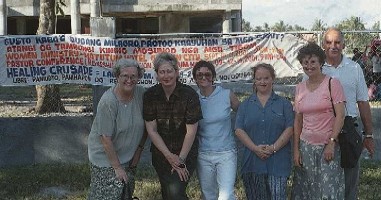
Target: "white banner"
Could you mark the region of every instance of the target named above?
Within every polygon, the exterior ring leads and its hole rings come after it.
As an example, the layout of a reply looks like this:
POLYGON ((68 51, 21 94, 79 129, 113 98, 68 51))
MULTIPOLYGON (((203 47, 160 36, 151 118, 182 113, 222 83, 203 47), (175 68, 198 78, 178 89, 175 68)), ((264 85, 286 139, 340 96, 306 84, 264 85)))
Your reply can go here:
POLYGON ((155 75, 152 62, 157 53, 165 51, 175 54, 179 61, 180 73, 180 80, 185 84, 194 84, 191 73, 193 65, 201 59, 213 62, 216 67, 217 75, 217 82, 231 82, 251 79, 252 74, 251 69, 255 64, 262 62, 268 63, 273 65, 279 78, 296 76, 303 71, 296 57, 298 49, 307 42, 290 34, 275 33, 223 37, 156 39, 126 38, 114 39, 102 37, 96 37, 72 35, 24 36, 10 36, 0 38, 1 45, 0 50, 0 85, 16 85, 20 86, 29 85, 57 84, 68 83, 100 85, 112 85, 117 81, 110 71, 113 65, 119 58, 131 58, 136 60, 147 70, 139 84, 149 86, 156 83, 155 75))

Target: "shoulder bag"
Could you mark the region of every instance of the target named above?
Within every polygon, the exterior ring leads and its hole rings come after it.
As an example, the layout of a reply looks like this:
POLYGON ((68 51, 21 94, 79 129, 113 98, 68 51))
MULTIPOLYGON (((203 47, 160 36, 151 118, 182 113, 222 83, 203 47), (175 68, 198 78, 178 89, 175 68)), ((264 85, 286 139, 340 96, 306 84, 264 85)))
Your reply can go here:
MULTIPOLYGON (((342 168, 353 168, 356 166, 361 154, 363 149, 362 138, 357 131, 355 121, 356 119, 350 116, 346 116, 344 122, 343 126, 340 133, 339 132, 338 141, 340 147, 341 155, 341 160, 340 164, 342 168)), ((336 115, 333 103, 331 92, 331 79, 330 77, 329 82, 329 89, 331 102, 333 109, 334 115, 336 118, 336 115)))

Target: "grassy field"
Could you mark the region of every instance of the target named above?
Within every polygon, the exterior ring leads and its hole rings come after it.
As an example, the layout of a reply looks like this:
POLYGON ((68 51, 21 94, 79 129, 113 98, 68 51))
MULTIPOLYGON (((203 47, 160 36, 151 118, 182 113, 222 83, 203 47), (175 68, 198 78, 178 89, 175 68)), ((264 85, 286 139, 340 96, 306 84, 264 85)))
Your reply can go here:
MULTIPOLYGON (((34 200, 61 199, 82 200, 86 199, 90 179, 89 168, 88 164, 74 165, 55 164, 43 165, 40 164, 26 167, 18 167, 6 169, 0 169, 0 200, 5 199, 23 199, 34 200), (64 189, 69 193, 58 194, 55 196, 47 196, 43 194, 42 190, 51 187, 59 187, 64 189), (62 196, 61 198, 56 196, 62 196)), ((381 200, 381 161, 376 162, 365 159, 362 163, 359 200, 381 200)), ((145 164, 138 167, 135 195, 142 200, 160 200, 160 186, 155 172, 152 166, 145 164)), ((91 97, 92 91, 91 86, 75 85, 60 85, 61 95, 65 102, 76 101, 80 104, 86 104, 91 102, 91 97)), ((0 87, 0 101, 32 101, 36 99, 35 89, 33 86, 19 87, 0 87)), ((197 180, 194 175, 187 190, 190 199, 200 199, 200 188, 197 180)), ((239 175, 236 184, 236 194, 238 200, 244 200, 244 190, 239 175)), ((380 102, 371 102, 372 106, 379 107, 381 106, 380 102)), ((242 101, 249 94, 238 94, 242 101)))
MULTIPOLYGON (((90 177, 89 168, 87 164, 74 165, 54 164, 49 165, 36 165, 25 167, 17 167, 9 169, 0 169, 0 199, 21 199, 36 200, 57 199, 86 200, 90 177), (42 193, 43 189, 51 187, 63 187, 68 193, 64 194, 60 197, 56 196, 48 196, 42 193)), ((359 194, 360 200, 377 200, 381 199, 381 162, 365 160, 362 162, 360 186, 360 190, 359 194)), ((160 186, 154 169, 149 164, 144 164, 139 166, 136 177, 136 184, 135 195, 142 200, 160 200, 160 186)), ((198 182, 195 176, 193 176, 187 191, 190 199, 200 199, 200 190, 198 182)), ((241 179, 238 177, 236 184, 236 195, 238 200, 245 200, 244 191, 241 179)))

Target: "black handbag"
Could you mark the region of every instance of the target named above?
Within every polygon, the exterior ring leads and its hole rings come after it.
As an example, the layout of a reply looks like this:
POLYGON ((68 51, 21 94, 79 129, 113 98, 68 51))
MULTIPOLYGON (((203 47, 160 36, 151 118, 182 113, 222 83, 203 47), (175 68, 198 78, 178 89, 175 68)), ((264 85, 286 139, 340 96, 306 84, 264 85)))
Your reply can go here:
MULTIPOLYGON (((340 148, 341 156, 341 160, 340 164, 342 168, 353 168, 356 166, 359 159, 361 155, 363 148, 362 138, 359 134, 356 128, 355 120, 356 119, 350 116, 346 116, 344 120, 344 123, 340 133, 339 132, 338 141, 340 148)), ((336 115, 331 94, 331 77, 329 80, 329 89, 334 115, 335 117, 336 115)))

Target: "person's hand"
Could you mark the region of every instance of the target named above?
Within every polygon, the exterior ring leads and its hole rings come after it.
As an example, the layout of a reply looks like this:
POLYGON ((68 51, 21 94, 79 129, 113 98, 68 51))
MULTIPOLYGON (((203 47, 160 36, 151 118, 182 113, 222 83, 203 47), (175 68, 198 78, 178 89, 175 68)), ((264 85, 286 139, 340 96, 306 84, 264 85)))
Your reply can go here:
POLYGON ((175 170, 179 176, 180 180, 183 181, 188 181, 190 177, 190 174, 185 164, 186 163, 182 163, 182 164, 173 168, 172 168, 171 172, 172 174, 175 170))
POLYGON ((325 145, 323 153, 324 159, 328 162, 332 161, 333 160, 335 155, 334 154, 335 142, 333 141, 329 141, 331 142, 327 142, 329 143, 325 145))
POLYGON ((172 168, 176 169, 179 165, 183 163, 180 159, 178 155, 177 154, 169 153, 169 154, 165 156, 167 160, 172 167, 172 168))
POLYGON ((298 151, 294 151, 293 155, 294 165, 297 167, 302 167, 302 159, 300 154, 300 150, 296 150, 298 151))
POLYGON ((119 167, 118 168, 114 168, 115 174, 116 174, 116 178, 121 181, 127 183, 128 179, 127 175, 124 169, 125 168, 119 167))
POLYGON ((260 159, 265 160, 272 154, 272 152, 270 153, 268 152, 267 147, 269 145, 259 145, 254 148, 254 152, 260 159))
POLYGON ((369 156, 372 158, 374 154, 375 150, 374 139, 372 138, 365 138, 363 142, 364 149, 365 147, 369 153, 369 156))
POLYGON ((275 152, 274 153, 275 150, 274 145, 266 145, 264 149, 265 153, 268 155, 274 154, 275 152))

